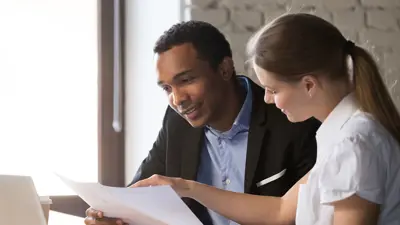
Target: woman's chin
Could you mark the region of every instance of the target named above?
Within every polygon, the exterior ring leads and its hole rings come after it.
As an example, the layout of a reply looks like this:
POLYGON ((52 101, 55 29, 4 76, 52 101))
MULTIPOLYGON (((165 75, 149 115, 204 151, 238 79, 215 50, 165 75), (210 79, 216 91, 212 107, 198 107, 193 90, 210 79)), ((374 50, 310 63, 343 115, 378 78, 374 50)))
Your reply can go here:
POLYGON ((294 117, 294 116, 289 114, 288 116, 288 114, 286 115, 289 121, 293 123, 299 122, 303 122, 311 118, 309 117, 294 117))
POLYGON ((289 121, 293 123, 300 122, 304 121, 305 120, 300 120, 292 115, 290 114, 286 114, 287 117, 289 121))

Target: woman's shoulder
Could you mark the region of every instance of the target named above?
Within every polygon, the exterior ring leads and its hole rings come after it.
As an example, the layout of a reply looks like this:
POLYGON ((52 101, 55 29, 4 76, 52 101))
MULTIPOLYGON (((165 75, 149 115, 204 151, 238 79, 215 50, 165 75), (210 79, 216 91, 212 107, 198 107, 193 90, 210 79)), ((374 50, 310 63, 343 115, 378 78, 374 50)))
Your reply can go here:
POLYGON ((400 164, 400 146, 398 141, 371 115, 361 111, 357 111, 343 126, 340 135, 333 147, 332 157, 339 158, 347 159, 343 161, 350 161, 357 162, 361 165, 370 165, 374 164, 376 168, 370 166, 363 169, 364 171, 375 170, 379 167, 382 172, 389 168, 393 168, 395 167, 399 169, 397 165, 393 167, 393 164, 400 164))
POLYGON ((386 185, 388 180, 399 180, 400 162, 400 148, 398 143, 382 125, 369 114, 361 111, 354 114, 343 126, 333 147, 329 156, 321 168, 319 184, 322 191, 321 202, 331 202, 343 199, 356 193, 363 198, 375 203, 382 204, 385 198, 386 185))
POLYGON ((355 112, 343 126, 341 130, 341 138, 337 141, 346 141, 350 140, 354 143, 361 142, 368 145, 377 147, 378 146, 382 147, 395 148, 399 148, 399 145, 392 135, 387 131, 385 127, 370 114, 359 110, 360 111, 355 112))

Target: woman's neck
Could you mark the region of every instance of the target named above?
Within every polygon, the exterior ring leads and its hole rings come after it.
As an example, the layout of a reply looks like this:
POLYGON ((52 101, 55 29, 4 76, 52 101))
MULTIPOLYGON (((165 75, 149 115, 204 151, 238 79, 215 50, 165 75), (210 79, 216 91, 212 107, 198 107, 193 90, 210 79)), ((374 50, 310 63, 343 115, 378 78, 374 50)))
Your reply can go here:
POLYGON ((343 99, 344 98, 353 91, 353 89, 349 87, 349 85, 341 83, 333 83, 328 86, 328 85, 325 86, 325 90, 321 91, 321 94, 318 95, 319 97, 316 102, 316 108, 314 117, 320 121, 323 122, 335 108, 343 99))

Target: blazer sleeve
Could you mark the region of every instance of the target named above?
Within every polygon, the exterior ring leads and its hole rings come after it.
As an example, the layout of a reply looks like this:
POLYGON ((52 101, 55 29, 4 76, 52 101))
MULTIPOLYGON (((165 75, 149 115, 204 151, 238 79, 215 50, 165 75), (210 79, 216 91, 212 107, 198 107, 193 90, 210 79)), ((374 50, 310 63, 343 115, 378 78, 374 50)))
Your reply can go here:
POLYGON ((152 148, 149 152, 148 156, 143 160, 141 164, 132 181, 127 185, 129 186, 135 183, 140 180, 147 178, 155 174, 165 175, 166 166, 165 165, 166 160, 167 136, 167 123, 170 111, 169 106, 164 116, 163 120, 162 127, 159 132, 157 138, 153 144, 152 148))
POLYGON ((295 183, 311 170, 314 165, 316 161, 317 151, 317 147, 315 135, 321 123, 315 119, 311 119, 299 124, 301 129, 297 130, 301 133, 296 135, 299 138, 294 139, 292 145, 291 164, 293 175, 294 183, 295 183))

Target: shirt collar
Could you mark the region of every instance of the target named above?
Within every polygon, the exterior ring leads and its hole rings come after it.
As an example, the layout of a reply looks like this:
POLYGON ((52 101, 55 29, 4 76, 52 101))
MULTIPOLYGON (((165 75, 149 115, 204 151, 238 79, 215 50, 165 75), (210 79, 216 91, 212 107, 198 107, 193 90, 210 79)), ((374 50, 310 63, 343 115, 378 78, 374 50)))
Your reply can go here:
POLYGON ((225 137, 230 139, 234 137, 235 135, 241 131, 246 130, 246 131, 249 129, 251 116, 252 106, 252 92, 251 85, 247 77, 241 76, 237 77, 238 80, 240 85, 242 85, 245 89, 246 93, 246 97, 239 113, 235 120, 231 129, 225 132, 221 132, 216 130, 209 126, 206 126, 206 129, 210 130, 213 133, 218 136, 225 137))
POLYGON ((322 144, 328 144, 333 141, 335 136, 342 128, 355 112, 360 109, 358 102, 354 93, 350 93, 350 94, 344 97, 323 122, 317 132, 316 137, 317 143, 322 144))
POLYGON ((252 91, 250 83, 248 79, 249 78, 239 77, 237 78, 242 86, 245 87, 246 92, 246 97, 241 109, 237 117, 234 122, 234 125, 240 125, 244 127, 242 128, 249 129, 249 125, 251 116, 252 106, 252 91))

